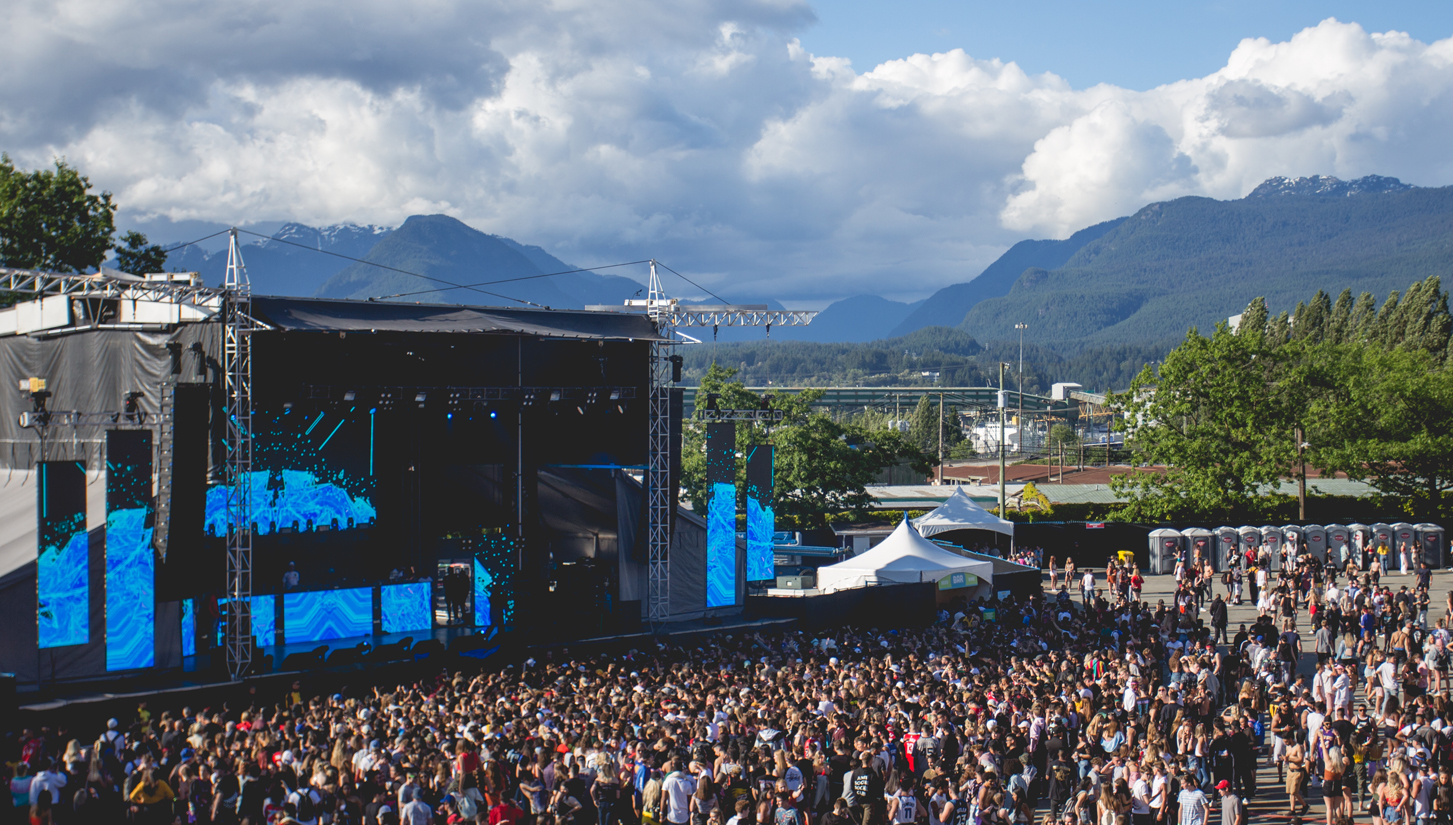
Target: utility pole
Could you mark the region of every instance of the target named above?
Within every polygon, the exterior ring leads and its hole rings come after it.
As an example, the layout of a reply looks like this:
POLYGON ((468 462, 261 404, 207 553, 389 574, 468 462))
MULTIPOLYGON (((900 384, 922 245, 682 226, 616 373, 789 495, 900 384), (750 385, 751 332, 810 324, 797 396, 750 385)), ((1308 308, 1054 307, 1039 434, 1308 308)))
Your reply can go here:
POLYGON ((1297 445, 1298 469, 1298 521, 1306 522, 1306 471, 1304 451, 1307 446, 1302 429, 1299 425, 1295 428, 1294 435, 1297 445))
POLYGON ((1007 512, 1005 445, 1005 415, 1007 406, 1004 391, 1004 369, 1006 365, 1002 361, 999 366, 999 389, 997 398, 999 409, 999 436, 998 440, 999 462, 999 516, 1002 520, 1007 512))
POLYGON ((938 475, 937 480, 939 486, 943 484, 944 439, 944 397, 942 392, 940 398, 939 421, 938 475))

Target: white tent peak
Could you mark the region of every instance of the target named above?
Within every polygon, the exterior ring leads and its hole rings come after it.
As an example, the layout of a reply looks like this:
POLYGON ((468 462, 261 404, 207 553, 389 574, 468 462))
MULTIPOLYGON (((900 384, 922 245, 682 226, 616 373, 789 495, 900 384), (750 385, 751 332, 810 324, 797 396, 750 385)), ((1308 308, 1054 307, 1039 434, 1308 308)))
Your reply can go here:
POLYGON ((913 525, 922 536, 930 536, 953 530, 976 529, 993 531, 1012 537, 1014 533, 1014 523, 990 513, 972 499, 962 487, 958 487, 938 508, 912 521, 913 525))
POLYGON ((954 572, 974 573, 987 581, 992 580, 993 565, 989 562, 970 559, 952 552, 924 538, 908 519, 904 519, 894 531, 880 543, 862 554, 835 564, 817 569, 819 589, 830 590, 878 583, 936 581, 954 572))

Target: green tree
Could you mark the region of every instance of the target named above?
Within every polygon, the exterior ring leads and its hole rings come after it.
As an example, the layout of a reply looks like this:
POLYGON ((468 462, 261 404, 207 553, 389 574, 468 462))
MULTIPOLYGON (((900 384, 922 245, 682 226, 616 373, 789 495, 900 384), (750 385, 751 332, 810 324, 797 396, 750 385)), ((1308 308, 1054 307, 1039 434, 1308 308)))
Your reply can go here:
POLYGON ((60 158, 55 161, 55 168, 26 172, 16 169, 8 156, 0 153, 0 265, 17 268, 67 272, 83 272, 98 267, 111 247, 115 207, 109 192, 92 194, 90 180, 60 158))
MULTIPOLYGON (((908 459, 917 471, 927 474, 930 460, 901 433, 890 430, 875 430, 813 411, 811 406, 821 393, 810 390, 795 394, 766 394, 766 402, 774 409, 784 410, 784 420, 770 427, 754 422, 736 422, 736 450, 744 456, 752 446, 775 445, 774 510, 778 516, 805 526, 824 526, 831 513, 866 510, 874 501, 865 488, 881 470, 908 459)), ((711 364, 698 387, 698 411, 683 432, 682 485, 697 512, 705 512, 711 499, 706 479, 706 428, 699 422, 707 394, 716 394, 720 409, 758 409, 764 398, 746 390, 742 383, 733 379, 738 371, 711 364)), ((737 490, 745 490, 745 462, 737 461, 737 490)))
POLYGON ((1264 304, 1258 300, 1249 306, 1237 334, 1221 323, 1209 339, 1192 329, 1183 343, 1170 353, 1157 369, 1147 366, 1124 394, 1112 395, 1112 403, 1124 409, 1128 442, 1141 461, 1167 467, 1164 473, 1130 473, 1112 478, 1112 489, 1129 499, 1122 515, 1131 520, 1165 520, 1192 517, 1226 516, 1275 504, 1263 495, 1266 487, 1287 476, 1296 456, 1292 433, 1298 421, 1292 411, 1300 400, 1284 396, 1283 366, 1269 336, 1257 334, 1256 320, 1265 318, 1264 304))
POLYGON ((1322 445, 1314 453, 1316 465, 1327 471, 1344 471, 1349 477, 1366 480, 1386 495, 1400 500, 1407 514, 1433 512, 1446 516, 1453 513, 1448 494, 1453 488, 1453 371, 1439 363, 1441 354, 1405 345, 1390 350, 1370 345, 1344 348, 1326 356, 1337 376, 1336 389, 1317 410, 1324 427, 1310 436, 1322 445))
POLYGON ((149 273, 159 273, 165 271, 167 252, 161 246, 149 244, 145 235, 132 229, 123 235, 120 242, 115 245, 117 268, 124 272, 136 275, 143 275, 149 273))

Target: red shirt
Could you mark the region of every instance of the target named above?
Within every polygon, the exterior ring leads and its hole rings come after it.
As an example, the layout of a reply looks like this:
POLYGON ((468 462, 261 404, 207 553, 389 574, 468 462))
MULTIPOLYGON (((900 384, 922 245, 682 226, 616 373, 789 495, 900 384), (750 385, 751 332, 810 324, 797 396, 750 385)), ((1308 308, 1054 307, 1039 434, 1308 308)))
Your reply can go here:
POLYGON ((512 805, 500 804, 493 807, 490 811, 488 821, 490 825, 515 825, 523 820, 524 814, 522 810, 512 805))

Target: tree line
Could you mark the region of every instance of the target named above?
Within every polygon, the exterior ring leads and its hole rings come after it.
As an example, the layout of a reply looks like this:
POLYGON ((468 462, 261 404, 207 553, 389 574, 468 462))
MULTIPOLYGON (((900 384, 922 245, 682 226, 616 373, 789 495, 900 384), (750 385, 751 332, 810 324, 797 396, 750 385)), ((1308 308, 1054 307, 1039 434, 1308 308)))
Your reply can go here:
POLYGON ((1270 513, 1283 509, 1289 495, 1274 492, 1279 482, 1298 479, 1306 467, 1370 482, 1386 506, 1407 514, 1443 517, 1453 511, 1453 376, 1449 351, 1453 320, 1438 276, 1414 282, 1405 292, 1392 291, 1380 306, 1372 294, 1344 291, 1334 300, 1321 290, 1291 312, 1270 316, 1264 298, 1253 299, 1235 326, 1221 322, 1209 337, 1195 329, 1159 363, 1144 367, 1125 391, 1110 398, 1125 413, 1120 422, 1139 461, 1168 468, 1164 473, 1130 473, 1114 477, 1111 488, 1129 500, 1117 517, 1140 521, 1225 518, 1234 513, 1270 513))
POLYGON ((117 239, 114 220, 117 207, 110 192, 93 193, 90 179, 61 159, 54 160, 53 167, 27 171, 17 168, 7 154, 0 154, 0 267, 70 273, 97 270, 113 251, 117 269, 134 274, 165 271, 166 251, 148 242, 144 234, 130 230, 117 239))

